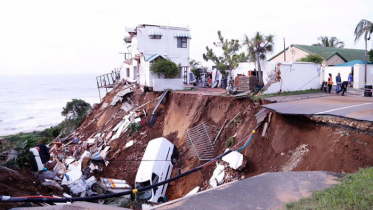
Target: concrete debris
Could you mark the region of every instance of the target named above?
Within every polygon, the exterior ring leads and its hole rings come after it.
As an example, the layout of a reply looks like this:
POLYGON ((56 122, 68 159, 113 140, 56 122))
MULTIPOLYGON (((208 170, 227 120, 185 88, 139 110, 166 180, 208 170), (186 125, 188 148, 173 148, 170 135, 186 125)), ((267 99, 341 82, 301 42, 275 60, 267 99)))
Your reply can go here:
POLYGON ((111 130, 114 132, 116 132, 122 124, 126 122, 126 120, 122 120, 111 130))
POLYGON ((124 119, 119 123, 117 125, 113 130, 113 131, 117 130, 116 134, 112 136, 111 140, 115 140, 115 139, 119 138, 120 134, 127 131, 128 127, 131 123, 131 118, 134 113, 135 112, 132 112, 122 118, 124 119))
POLYGON ((89 139, 88 139, 87 143, 90 144, 94 144, 97 139, 95 138, 91 138, 89 139))
POLYGON ((133 92, 133 90, 130 86, 130 88, 127 88, 117 93, 116 95, 113 99, 110 105, 113 106, 114 106, 119 102, 121 102, 124 96, 128 94, 133 92))
POLYGON ((10 149, 8 153, 7 157, 5 161, 6 162, 17 159, 18 157, 18 151, 14 149, 10 149))
POLYGON ((240 153, 236 151, 234 151, 230 153, 221 159, 229 164, 229 167, 234 168, 232 169, 237 170, 244 167, 243 155, 240 153))
POLYGON ((107 103, 103 103, 101 107, 100 111, 104 110, 109 104, 107 103))
POLYGON ((127 148, 133 146, 134 142, 132 139, 131 141, 127 142, 125 146, 125 148, 127 148))
POLYGON ((261 124, 265 119, 267 115, 267 110, 264 108, 263 108, 254 116, 256 117, 257 125, 261 124))
POLYGON ((224 183, 225 171, 224 172, 225 166, 217 163, 217 167, 215 169, 211 178, 210 179, 209 183, 211 187, 215 187, 219 185, 224 183))
POLYGON ((122 104, 121 109, 127 112, 131 110, 132 108, 133 110, 134 105, 132 101, 132 99, 131 101, 128 97, 127 100, 127 101, 122 104))
POLYGON ((261 135, 263 138, 266 134, 269 124, 270 123, 265 122, 263 129, 262 135, 261 135))
POLYGON ((303 144, 299 146, 293 151, 291 151, 291 156, 288 162, 282 167, 282 171, 288 172, 286 171, 291 171, 295 168, 297 167, 297 166, 302 160, 304 156, 304 155, 308 153, 309 149, 307 148, 308 146, 307 144, 303 144))
POLYGON ((77 180, 81 178, 82 174, 81 170, 72 170, 70 171, 65 174, 61 183, 61 185, 68 185, 77 180))
POLYGON ((68 156, 65 161, 65 164, 68 165, 76 160, 75 159, 75 158, 71 156, 68 156))
POLYGON ((106 146, 100 153, 100 155, 104 160, 106 158, 108 151, 110 148, 110 146, 106 146))
POLYGON ((189 196, 194 195, 200 190, 200 187, 199 186, 195 188, 188 193, 183 197, 185 197, 189 196))

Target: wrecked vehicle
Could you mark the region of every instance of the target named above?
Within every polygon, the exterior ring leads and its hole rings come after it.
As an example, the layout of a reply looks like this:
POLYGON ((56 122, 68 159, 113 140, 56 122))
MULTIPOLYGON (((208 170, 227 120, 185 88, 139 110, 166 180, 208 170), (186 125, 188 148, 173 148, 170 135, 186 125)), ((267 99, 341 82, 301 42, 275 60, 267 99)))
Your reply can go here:
MULTIPOLYGON (((163 137, 160 137, 149 141, 138 170, 135 181, 135 188, 141 188, 161 182, 170 178, 173 167, 177 160, 177 150, 176 146, 163 137)), ((145 201, 154 202, 165 202, 165 195, 167 188, 168 184, 150 189, 146 191, 141 192, 137 194, 137 199, 145 201)))

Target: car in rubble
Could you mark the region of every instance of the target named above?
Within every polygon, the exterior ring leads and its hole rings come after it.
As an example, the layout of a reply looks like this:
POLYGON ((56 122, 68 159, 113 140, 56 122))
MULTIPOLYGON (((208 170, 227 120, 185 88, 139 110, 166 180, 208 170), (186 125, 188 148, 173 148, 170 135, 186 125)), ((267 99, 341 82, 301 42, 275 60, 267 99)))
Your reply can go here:
MULTIPOLYGON (((173 167, 177 160, 178 155, 176 146, 165 138, 161 137, 149 141, 139 167, 137 173, 135 180, 135 188, 137 189, 145 187, 159 183, 170 178, 173 167)), ((136 194, 136 199, 149 202, 158 203, 165 202, 165 195, 168 185, 169 184, 165 184, 145 191, 140 192, 136 194)))

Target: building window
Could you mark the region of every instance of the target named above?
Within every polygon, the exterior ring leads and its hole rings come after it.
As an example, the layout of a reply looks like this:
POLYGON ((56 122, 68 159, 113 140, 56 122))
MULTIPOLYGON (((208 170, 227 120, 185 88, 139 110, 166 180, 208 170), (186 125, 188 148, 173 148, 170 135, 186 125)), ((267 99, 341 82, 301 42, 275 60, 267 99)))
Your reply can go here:
POLYGON ((149 35, 150 39, 161 39, 162 35, 149 35))
POLYGON ((177 37, 177 47, 180 48, 187 48, 187 37, 177 37))
POLYGON ((126 68, 127 73, 126 71, 127 75, 128 79, 130 76, 130 68, 126 68))

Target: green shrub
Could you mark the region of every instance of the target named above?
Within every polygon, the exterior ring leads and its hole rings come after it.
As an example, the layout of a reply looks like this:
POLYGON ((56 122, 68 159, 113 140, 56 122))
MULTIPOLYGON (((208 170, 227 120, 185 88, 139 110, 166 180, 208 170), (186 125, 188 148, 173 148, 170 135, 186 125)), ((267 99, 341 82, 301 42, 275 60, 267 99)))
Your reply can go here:
POLYGON ((173 62, 171 60, 165 59, 159 59, 157 60, 152 62, 150 69, 151 72, 158 75, 159 78, 161 74, 165 76, 165 78, 174 78, 178 76, 179 74, 179 69, 177 65, 173 62))

